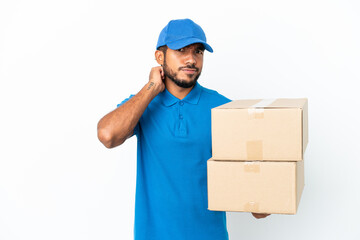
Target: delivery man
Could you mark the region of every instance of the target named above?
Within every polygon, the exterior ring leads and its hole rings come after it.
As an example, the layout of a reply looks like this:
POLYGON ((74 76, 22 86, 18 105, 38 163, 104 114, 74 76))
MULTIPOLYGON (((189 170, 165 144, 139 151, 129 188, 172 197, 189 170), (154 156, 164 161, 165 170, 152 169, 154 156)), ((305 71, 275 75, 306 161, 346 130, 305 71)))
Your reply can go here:
MULTIPOLYGON (((197 240, 201 239, 212 240, 228 240, 228 233, 226 227, 226 213, 219 211, 208 211, 207 206, 207 161, 211 156, 211 109, 231 101, 215 91, 203 87, 197 81, 202 71, 204 51, 214 52, 211 46, 207 43, 205 34, 201 27, 189 19, 171 20, 161 32, 157 44, 155 54, 156 61, 161 66, 153 67, 150 72, 149 80, 139 92, 120 103, 116 109, 103 117, 98 124, 98 139, 108 148, 112 148, 122 144, 131 136, 136 135, 138 143, 137 154, 137 170, 134 236, 135 240, 197 240)), ((256 218, 266 217, 267 214, 254 214, 256 218)))

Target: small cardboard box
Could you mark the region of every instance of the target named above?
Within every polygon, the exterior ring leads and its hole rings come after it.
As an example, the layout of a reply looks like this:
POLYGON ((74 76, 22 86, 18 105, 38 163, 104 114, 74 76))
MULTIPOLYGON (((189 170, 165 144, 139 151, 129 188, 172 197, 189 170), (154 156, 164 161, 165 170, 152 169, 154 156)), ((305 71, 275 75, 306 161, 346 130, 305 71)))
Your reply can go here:
POLYGON ((254 161, 250 162, 236 161, 217 161, 210 158, 207 162, 208 172, 208 209, 215 211, 234 211, 277 214, 296 214, 298 206, 304 186, 304 161, 288 162, 274 162, 254 161))
POLYGON ((246 161, 253 160, 276 161, 298 161, 302 160, 308 141, 308 124, 307 99, 274 99, 262 100, 259 99, 255 100, 236 100, 212 109, 212 158, 218 160, 235 160, 246 161))

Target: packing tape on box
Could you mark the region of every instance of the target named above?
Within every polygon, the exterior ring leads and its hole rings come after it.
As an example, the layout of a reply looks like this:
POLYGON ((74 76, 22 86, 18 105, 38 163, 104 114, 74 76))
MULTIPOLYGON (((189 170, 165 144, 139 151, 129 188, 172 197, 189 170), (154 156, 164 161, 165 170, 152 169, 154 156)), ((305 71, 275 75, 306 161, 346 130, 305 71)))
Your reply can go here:
POLYGON ((257 202, 249 201, 251 202, 247 202, 244 206, 244 208, 245 212, 259 212, 259 203, 257 202))
POLYGON ((260 171, 260 163, 258 162, 245 162, 244 165, 244 172, 253 173, 259 173, 260 171))
MULTIPOLYGON (((250 160, 262 160, 263 158, 263 144, 262 140, 254 140, 250 141, 246 141, 246 149, 247 159, 250 160)), ((249 119, 263 119, 264 117, 264 108, 269 106, 278 99, 264 99, 253 105, 251 105, 248 109, 248 115, 249 119)))
POLYGON ((273 103, 277 99, 264 99, 259 102, 253 105, 248 108, 248 113, 249 119, 263 119, 264 117, 264 108, 267 107, 273 103))
POLYGON ((250 160, 262 160, 263 158, 263 141, 261 140, 257 140, 253 141, 247 141, 246 144, 246 149, 247 159, 250 160))
POLYGON ((248 111, 248 115, 249 119, 263 119, 264 117, 264 109, 262 108, 249 108, 248 111))

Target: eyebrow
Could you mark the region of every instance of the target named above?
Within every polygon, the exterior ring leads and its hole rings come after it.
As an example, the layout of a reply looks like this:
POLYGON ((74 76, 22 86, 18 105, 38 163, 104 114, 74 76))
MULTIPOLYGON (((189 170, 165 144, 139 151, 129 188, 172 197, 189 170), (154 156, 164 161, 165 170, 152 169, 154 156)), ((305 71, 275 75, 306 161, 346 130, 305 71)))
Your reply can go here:
MULTIPOLYGON (((205 46, 202 44, 200 45, 199 46, 194 49, 197 50, 205 51, 205 46)), ((190 48, 189 47, 189 46, 187 46, 182 49, 190 48)))
POLYGON ((202 45, 198 47, 197 46, 196 50, 200 50, 204 51, 205 49, 206 48, 202 45))

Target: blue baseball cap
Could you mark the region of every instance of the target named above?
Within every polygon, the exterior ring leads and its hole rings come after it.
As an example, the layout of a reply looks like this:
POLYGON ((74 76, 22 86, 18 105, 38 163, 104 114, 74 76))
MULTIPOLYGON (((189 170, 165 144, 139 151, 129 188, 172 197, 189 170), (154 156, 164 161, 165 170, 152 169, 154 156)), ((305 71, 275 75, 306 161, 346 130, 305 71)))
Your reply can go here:
POLYGON ((210 45, 206 43, 206 37, 204 32, 201 27, 190 19, 179 19, 177 20, 172 20, 164 27, 159 36, 156 48, 157 49, 162 46, 167 45, 171 49, 176 50, 195 43, 200 43, 204 45, 205 49, 210 52, 214 52, 210 45))

